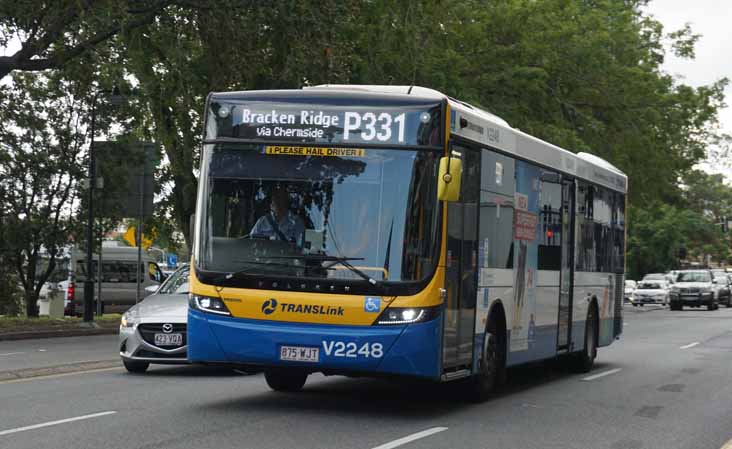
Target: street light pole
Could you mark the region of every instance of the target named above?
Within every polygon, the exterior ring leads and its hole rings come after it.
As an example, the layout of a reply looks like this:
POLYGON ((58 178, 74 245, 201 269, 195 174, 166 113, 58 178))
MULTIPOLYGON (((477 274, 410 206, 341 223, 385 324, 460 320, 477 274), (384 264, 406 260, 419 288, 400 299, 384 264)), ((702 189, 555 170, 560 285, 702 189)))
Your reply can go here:
MULTIPOLYGON (((113 105, 118 105, 122 103, 123 99, 118 88, 116 87, 112 90, 97 90, 94 94, 91 106, 90 140, 89 155, 88 180, 88 210, 86 236, 87 245, 86 264, 86 274, 84 282, 84 298, 83 321, 90 324, 93 320, 94 303, 93 258, 94 236, 94 193, 96 186, 96 160, 94 146, 96 119, 96 111, 97 101, 100 94, 108 93, 112 95, 110 99, 113 105)), ((97 299, 101 302, 101 296, 97 299)), ((101 282, 101 278, 97 282, 101 282)))
POLYGON ((88 208, 86 238, 87 243, 86 266, 86 274, 84 282, 84 298, 83 321, 88 324, 93 321, 94 282, 92 278, 94 272, 93 267, 93 252, 94 240, 93 236, 94 218, 94 193, 96 181, 96 164, 94 147, 96 110, 97 99, 100 92, 98 90, 94 95, 92 102, 91 113, 91 139, 89 151, 88 184, 88 208))

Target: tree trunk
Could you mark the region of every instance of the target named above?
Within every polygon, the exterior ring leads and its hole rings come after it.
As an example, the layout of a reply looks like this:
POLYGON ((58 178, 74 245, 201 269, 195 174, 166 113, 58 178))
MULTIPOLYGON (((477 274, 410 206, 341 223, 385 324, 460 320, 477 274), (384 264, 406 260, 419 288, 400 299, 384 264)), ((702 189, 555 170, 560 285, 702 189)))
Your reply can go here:
POLYGON ((32 289, 30 290, 25 290, 24 294, 24 298, 26 309, 26 313, 28 317, 39 317, 39 310, 37 306, 38 294, 32 289))

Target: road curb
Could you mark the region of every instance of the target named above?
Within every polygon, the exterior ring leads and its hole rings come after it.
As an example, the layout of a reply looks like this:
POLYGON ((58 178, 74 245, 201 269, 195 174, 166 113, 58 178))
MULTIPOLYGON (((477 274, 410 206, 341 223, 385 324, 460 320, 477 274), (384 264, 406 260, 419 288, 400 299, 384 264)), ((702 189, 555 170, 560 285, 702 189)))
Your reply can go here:
POLYGON ((0 382, 46 376, 71 373, 81 372, 118 367, 121 367, 121 360, 118 358, 111 360, 92 361, 35 368, 29 368, 6 371, 0 371, 0 382))
POLYGON ((119 330, 117 326, 112 328, 77 328, 65 329, 45 330, 25 331, 4 333, 0 333, 0 341, 9 341, 31 339, 48 338, 69 337, 91 335, 106 335, 117 334, 119 330))

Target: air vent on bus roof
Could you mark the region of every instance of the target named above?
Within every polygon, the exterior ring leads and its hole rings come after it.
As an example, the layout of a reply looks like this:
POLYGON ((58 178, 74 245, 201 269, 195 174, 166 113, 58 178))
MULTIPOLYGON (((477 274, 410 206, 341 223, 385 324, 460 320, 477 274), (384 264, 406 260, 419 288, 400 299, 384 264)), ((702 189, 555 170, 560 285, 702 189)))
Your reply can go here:
POLYGON ((596 165, 607 169, 615 172, 619 174, 625 174, 621 170, 605 160, 595 155, 589 153, 581 152, 576 154, 577 157, 592 163, 596 165))

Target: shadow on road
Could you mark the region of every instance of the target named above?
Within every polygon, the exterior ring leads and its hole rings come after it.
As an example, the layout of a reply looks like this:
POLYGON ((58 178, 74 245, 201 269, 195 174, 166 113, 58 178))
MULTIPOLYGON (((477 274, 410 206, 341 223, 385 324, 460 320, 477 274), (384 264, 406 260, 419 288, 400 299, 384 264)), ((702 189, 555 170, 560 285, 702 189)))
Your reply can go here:
POLYGON ((191 377, 240 377, 247 374, 240 371, 225 367, 221 367, 198 365, 151 365, 150 369, 145 373, 140 376, 158 378, 166 377, 170 378, 191 377))
MULTIPOLYGON (((328 415, 379 416, 418 420, 434 418, 459 410, 477 406, 468 399, 463 381, 444 384, 407 379, 394 380, 335 377, 324 382, 322 377, 317 375, 317 381, 307 383, 302 393, 285 393, 268 391, 235 397, 236 387, 232 386, 233 398, 199 405, 204 411, 241 412, 243 416, 254 409, 259 413, 265 412, 276 415, 289 411, 328 415)), ((489 404, 500 399, 555 382, 576 378, 558 361, 550 361, 510 369, 507 382, 501 390, 483 404, 489 404)), ((595 371, 612 367, 608 364, 598 364, 595 371)), ((267 388, 262 377, 263 388, 267 388)))

